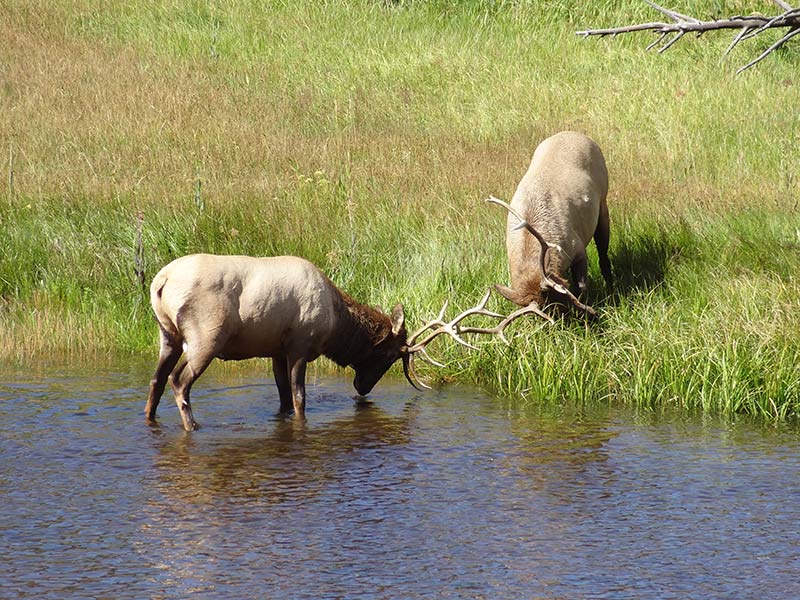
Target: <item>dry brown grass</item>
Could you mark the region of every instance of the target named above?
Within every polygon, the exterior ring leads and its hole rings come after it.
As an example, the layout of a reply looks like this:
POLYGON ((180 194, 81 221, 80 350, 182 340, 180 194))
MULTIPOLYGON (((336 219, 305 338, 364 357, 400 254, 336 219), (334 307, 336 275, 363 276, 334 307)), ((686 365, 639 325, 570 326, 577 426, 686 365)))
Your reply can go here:
POLYGON ((14 152, 14 190, 20 198, 59 197, 67 201, 106 202, 121 198, 141 204, 156 203, 181 204, 193 194, 196 177, 202 178, 203 194, 222 202, 244 198, 272 197, 280 190, 295 183, 297 175, 326 170, 330 176, 346 173, 349 181, 376 198, 396 196, 408 201, 470 193, 475 200, 481 192, 508 186, 527 160, 529 145, 505 140, 495 144, 464 144, 462 140, 422 135, 410 129, 376 132, 358 124, 359 103, 368 101, 355 96, 345 108, 333 107, 350 115, 332 117, 333 125, 310 135, 300 133, 316 117, 309 92, 275 93, 260 84, 257 66, 249 71, 250 89, 241 90, 235 70, 207 61, 186 64, 117 44, 65 35, 68 17, 43 6, 26 17, 4 18, 0 24, 4 88, 0 103, 0 128, 6 141, 5 150, 14 152))
MULTIPOLYGON (((722 208, 764 201, 780 204, 789 184, 763 186, 762 171, 751 155, 741 158, 738 172, 712 170, 716 154, 688 123, 704 101, 702 87, 688 78, 683 87, 665 95, 675 101, 659 108, 664 95, 641 92, 642 98, 625 97, 637 84, 618 80, 619 91, 570 80, 559 85, 560 72, 531 98, 524 82, 514 81, 509 102, 517 111, 531 113, 527 124, 489 136, 464 134, 470 123, 448 130, 434 114, 430 126, 420 125, 420 112, 438 105, 430 89, 414 90, 403 84, 377 95, 359 84, 341 97, 307 83, 276 89, 275 64, 266 59, 248 64, 198 57, 182 60, 117 40, 76 34, 75 16, 58 3, 34 3, 25 10, 16 5, 2 9, 0 62, 4 84, 0 104, 0 123, 5 153, 14 151, 15 191, 24 198, 57 197, 69 201, 180 205, 193 195, 196 178, 202 179, 203 195, 214 202, 270 200, 296 184, 297 176, 324 170, 329 177, 345 178, 359 203, 392 198, 426 207, 434 219, 443 216, 438 207, 462 211, 490 193, 509 195, 524 171, 536 142, 556 129, 575 128, 590 132, 606 150, 613 182, 611 205, 624 210, 651 210, 653 203, 664 203, 680 211, 685 205, 722 208)), ((755 124, 741 123, 742 145, 754 137, 762 144, 755 124)), ((297 83, 298 74, 283 78, 297 83)), ((785 89, 773 101, 782 102, 785 89)))

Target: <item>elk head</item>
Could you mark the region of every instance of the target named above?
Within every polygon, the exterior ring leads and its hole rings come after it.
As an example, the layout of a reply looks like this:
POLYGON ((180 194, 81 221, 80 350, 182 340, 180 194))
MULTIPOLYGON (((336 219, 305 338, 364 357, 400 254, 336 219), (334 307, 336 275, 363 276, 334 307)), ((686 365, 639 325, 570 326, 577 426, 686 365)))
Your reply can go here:
POLYGON ((362 362, 353 365, 355 376, 353 384, 358 394, 363 396, 368 394, 391 366, 400 357, 403 361, 404 372, 412 386, 417 387, 409 375, 408 367, 407 336, 403 304, 397 304, 393 309, 390 317, 391 321, 391 329, 375 346, 367 358, 362 362))
MULTIPOLYGON (((511 205, 491 195, 485 202, 496 204, 503 207, 520 221, 514 229, 525 229, 541 244, 541 252, 539 253, 541 274, 542 274, 541 285, 542 291, 566 305, 571 305, 588 317, 597 318, 597 312, 590 306, 581 302, 568 288, 565 281, 556 275, 549 273, 547 267, 547 255, 551 249, 560 250, 559 246, 549 244, 539 232, 517 211, 511 205)), ((498 290, 504 295, 502 291, 498 290)))

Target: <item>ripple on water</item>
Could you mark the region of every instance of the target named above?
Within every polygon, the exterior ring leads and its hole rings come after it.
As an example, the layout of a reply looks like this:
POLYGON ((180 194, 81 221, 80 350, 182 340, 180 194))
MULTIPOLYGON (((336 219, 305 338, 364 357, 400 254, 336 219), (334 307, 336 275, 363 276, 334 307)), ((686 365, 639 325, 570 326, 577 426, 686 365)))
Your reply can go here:
POLYGON ((277 418, 275 386, 260 377, 208 373, 194 391, 195 414, 205 428, 186 435, 170 397, 160 409, 161 426, 148 428, 140 417, 149 368, 120 373, 7 375, 0 391, 6 418, 0 424, 0 598, 181 598, 186 597, 355 598, 691 598, 732 597, 786 598, 799 595, 796 527, 800 494, 800 457, 797 431, 665 415, 639 415, 610 407, 514 409, 475 390, 455 387, 427 394, 411 394, 405 383, 382 381, 368 403, 355 404, 349 381, 324 378, 310 388, 308 421, 277 418))

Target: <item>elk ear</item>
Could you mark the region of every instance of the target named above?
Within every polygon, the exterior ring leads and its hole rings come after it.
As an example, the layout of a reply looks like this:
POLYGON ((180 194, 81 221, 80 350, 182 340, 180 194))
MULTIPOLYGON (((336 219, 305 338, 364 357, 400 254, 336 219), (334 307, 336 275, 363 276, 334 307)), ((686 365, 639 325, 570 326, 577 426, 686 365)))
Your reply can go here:
POLYGON ((403 305, 399 302, 393 309, 391 314, 392 328, 392 333, 397 336, 403 328, 405 320, 404 309, 403 305))

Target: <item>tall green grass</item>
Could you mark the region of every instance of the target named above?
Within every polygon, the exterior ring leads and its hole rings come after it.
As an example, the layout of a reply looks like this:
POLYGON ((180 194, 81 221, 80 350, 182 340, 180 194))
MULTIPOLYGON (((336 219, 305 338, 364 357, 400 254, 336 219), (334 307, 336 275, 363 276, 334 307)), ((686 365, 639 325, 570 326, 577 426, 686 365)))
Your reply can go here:
MULTIPOLYGON (((491 283, 506 282, 503 212, 481 202, 489 194, 510 197, 540 139, 560 129, 581 129, 601 143, 611 172, 612 262, 618 284, 607 294, 590 248, 591 301, 603 314, 597 326, 568 319, 549 325, 529 319, 511 325, 510 347, 495 339, 478 341, 477 352, 438 339, 431 349, 448 367, 422 369, 430 381, 470 381, 525 402, 622 402, 788 419, 797 416, 800 397, 800 320, 798 316, 800 115, 796 108, 798 49, 791 46, 740 77, 732 73, 755 47, 739 48, 727 65, 718 60, 728 40, 718 35, 683 41, 664 55, 644 53, 649 36, 582 41, 574 30, 654 18, 645 3, 488 1, 172 2, 10 2, 0 5, 0 76, 0 163, 5 171, 0 197, 0 360, 29 362, 60 354, 79 360, 155 353, 156 332, 139 273, 147 281, 169 260, 190 252, 303 255, 317 263, 344 289, 362 301, 387 306, 404 301, 412 329, 436 314, 447 297, 453 314, 475 303, 491 283)), ((757 10, 745 2, 676 2, 673 8, 699 16, 757 10)), ((494 298, 493 308, 511 310, 506 302, 494 298)))

